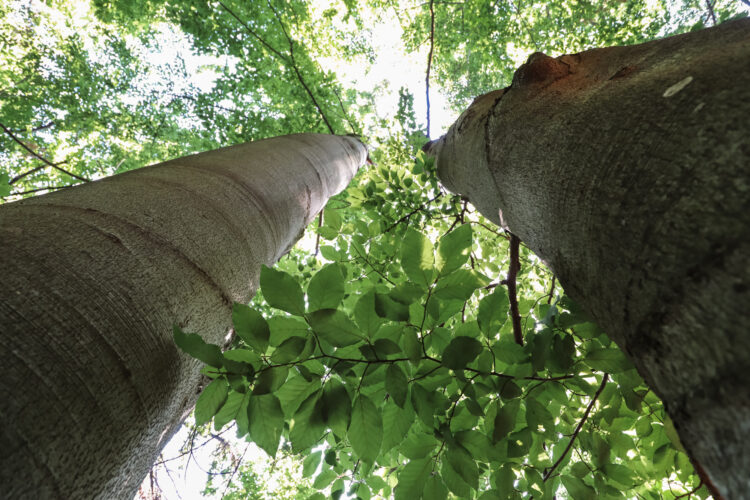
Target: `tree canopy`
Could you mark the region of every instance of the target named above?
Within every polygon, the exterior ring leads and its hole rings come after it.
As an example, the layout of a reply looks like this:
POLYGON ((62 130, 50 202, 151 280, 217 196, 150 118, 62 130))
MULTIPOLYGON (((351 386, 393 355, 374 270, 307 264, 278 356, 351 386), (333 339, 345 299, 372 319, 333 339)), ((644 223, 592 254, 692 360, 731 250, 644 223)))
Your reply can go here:
MULTIPOLYGON (((333 199, 310 230, 306 247, 294 248, 276 267, 262 270, 261 291, 251 304, 233 305, 235 339, 229 351, 203 342, 199 332, 173 332, 178 347, 204 362, 207 382, 194 411, 195 425, 204 433, 234 425, 238 437, 255 443, 270 456, 291 452, 303 455, 303 471, 316 491, 308 497, 483 498, 706 498, 710 495, 697 476, 658 397, 651 392, 619 349, 564 293, 549 270, 531 252, 438 183, 432 160, 419 150, 429 134, 429 104, 424 117, 416 114, 414 101, 425 98, 407 89, 396 89, 397 109, 387 116, 376 109, 388 86, 353 87, 329 69, 333 60, 364 67, 374 62, 373 35, 384 16, 396 13, 407 53, 423 55, 427 98, 438 88, 457 111, 479 94, 508 85, 518 61, 536 50, 555 55, 598 46, 634 43, 715 24, 748 11, 742 2, 678 0, 452 2, 344 1, 333 3, 127 0, 82 2, 6 2, 2 7, 0 89, 0 194, 6 202, 65 187, 189 153, 292 132, 356 133, 372 146, 372 166, 361 171, 346 191, 333 199)), ((255 486, 248 482, 231 489, 238 497, 255 486)))

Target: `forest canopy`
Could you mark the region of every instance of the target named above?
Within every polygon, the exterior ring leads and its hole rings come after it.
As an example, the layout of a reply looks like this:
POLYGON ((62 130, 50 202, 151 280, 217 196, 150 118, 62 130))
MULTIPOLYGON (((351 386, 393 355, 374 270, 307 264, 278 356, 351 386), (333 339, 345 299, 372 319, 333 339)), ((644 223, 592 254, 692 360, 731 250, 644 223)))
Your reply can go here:
POLYGON ((361 169, 347 190, 332 199, 297 247, 261 275, 261 290, 251 303, 233 305, 234 340, 228 351, 204 342, 198 332, 173 331, 177 347, 205 363, 206 384, 189 424, 190 441, 222 435, 204 494, 263 499, 264 480, 232 450, 247 440, 277 459, 292 455, 305 480, 282 468, 291 486, 278 496, 310 498, 573 498, 706 498, 710 495, 691 464, 661 403, 615 344, 566 294, 546 265, 514 237, 483 217, 464 199, 447 191, 436 178, 434 161, 419 149, 478 95, 510 85, 514 70, 534 51, 556 56, 596 47, 634 44, 681 32, 697 30, 748 14, 750 7, 744 0, 464 1, 370 1, 364 2, 95 0, 91 1, 13 1, 0 4, 0 196, 4 203, 61 189, 188 154, 279 135, 306 132, 358 135, 370 148, 371 164, 361 169), (406 82, 383 64, 384 33, 396 33, 397 57, 417 65, 419 78, 406 82))

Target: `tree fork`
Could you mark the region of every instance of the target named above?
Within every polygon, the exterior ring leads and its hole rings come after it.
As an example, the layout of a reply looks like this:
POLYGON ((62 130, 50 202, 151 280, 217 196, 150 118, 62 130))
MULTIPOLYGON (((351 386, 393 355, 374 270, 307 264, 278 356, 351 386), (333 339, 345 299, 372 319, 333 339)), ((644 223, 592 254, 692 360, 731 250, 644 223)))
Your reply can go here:
POLYGON ((478 97, 443 138, 426 146, 436 156, 438 176, 451 191, 467 196, 484 215, 517 235, 550 266, 568 294, 582 305, 628 355, 646 381, 662 399, 690 456, 717 493, 727 498, 743 498, 750 489, 750 306, 750 70, 750 19, 742 19, 712 28, 634 46, 604 48, 553 58, 537 52, 515 74, 510 87, 478 97))
POLYGON ((0 263, 4 280, 0 292, 0 354, 5 372, 0 380, 0 481, 4 498, 131 498, 162 448, 192 408, 200 388, 200 362, 179 352, 171 336, 172 324, 202 335, 208 341, 222 346, 230 330, 232 301, 245 302, 256 292, 261 264, 270 265, 287 252, 331 196, 344 189, 367 156, 366 147, 355 138, 310 134, 299 134, 234 146, 182 158, 39 197, 0 206, 0 263))

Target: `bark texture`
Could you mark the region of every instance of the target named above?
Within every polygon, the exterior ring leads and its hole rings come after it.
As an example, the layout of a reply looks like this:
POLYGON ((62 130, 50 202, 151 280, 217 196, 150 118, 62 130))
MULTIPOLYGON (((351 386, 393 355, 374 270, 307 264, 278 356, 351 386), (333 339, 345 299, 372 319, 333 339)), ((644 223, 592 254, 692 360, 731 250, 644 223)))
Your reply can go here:
POLYGON ((444 138, 428 146, 437 159, 438 176, 450 190, 467 196, 488 218, 510 229, 550 265, 570 296, 580 302, 632 359, 642 376, 664 401, 686 448, 726 498, 750 498, 750 229, 750 20, 744 19, 705 30, 634 46, 604 48, 553 58, 537 52, 516 73, 510 87, 481 96, 463 113, 444 138))
POLYGON ((366 157, 366 147, 351 137, 302 134, 254 142, 181 158, 70 189, 0 207, 0 358, 4 367, 0 383, 0 481, 3 498, 131 498, 159 452, 193 406, 200 388, 200 363, 180 353, 172 341, 172 324, 202 335, 210 342, 223 345, 230 330, 232 301, 245 302, 256 291, 261 264, 271 265, 289 249, 331 195, 343 190, 366 157))

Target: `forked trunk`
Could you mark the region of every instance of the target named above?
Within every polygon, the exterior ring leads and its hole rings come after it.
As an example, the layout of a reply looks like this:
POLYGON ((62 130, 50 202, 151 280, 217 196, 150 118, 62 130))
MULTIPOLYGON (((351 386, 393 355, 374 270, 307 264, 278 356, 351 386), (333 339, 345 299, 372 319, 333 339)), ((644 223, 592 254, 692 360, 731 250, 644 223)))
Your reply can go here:
POLYGON ((0 378, 0 494, 4 498, 131 498, 160 451, 193 406, 200 388, 200 363, 178 352, 171 335, 173 323, 204 336, 208 342, 223 345, 230 331, 232 301, 246 301, 256 291, 261 264, 272 264, 292 246, 310 221, 332 195, 343 189, 366 158, 366 148, 357 140, 348 137, 302 134, 254 142, 182 158, 70 189, 0 207, 0 358, 4 374, 0 378))
POLYGON ((597 49, 555 59, 536 53, 516 73, 511 87, 479 97, 460 117, 445 137, 429 146, 437 158, 438 175, 448 188, 467 197, 489 218, 511 230, 550 265, 570 296, 581 303, 629 356, 647 382, 664 401, 688 452, 726 498, 746 498, 750 489, 750 20, 744 19, 714 28, 634 46, 597 49))

